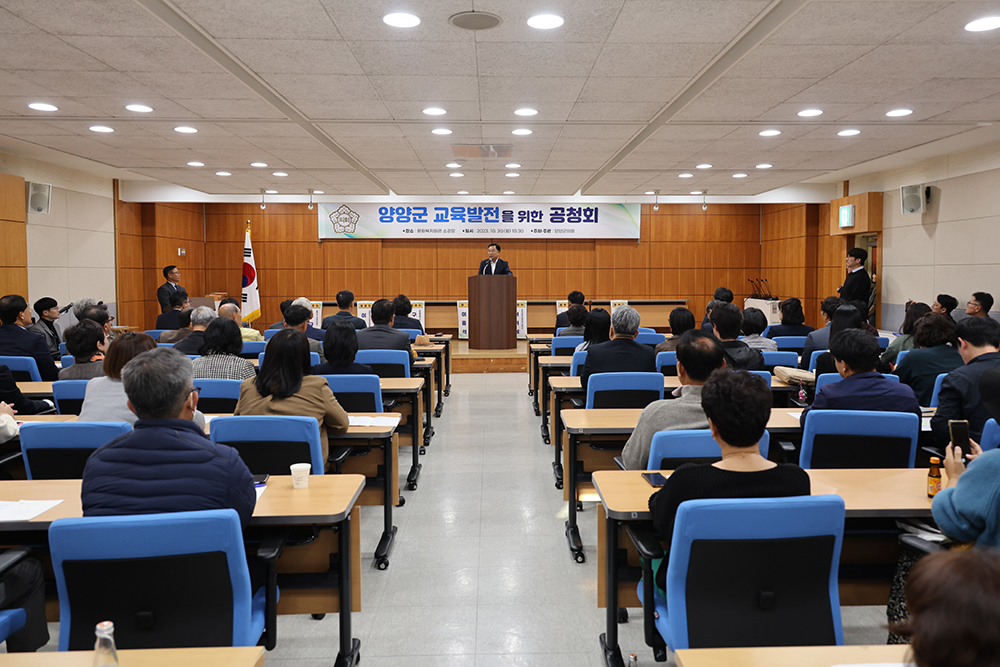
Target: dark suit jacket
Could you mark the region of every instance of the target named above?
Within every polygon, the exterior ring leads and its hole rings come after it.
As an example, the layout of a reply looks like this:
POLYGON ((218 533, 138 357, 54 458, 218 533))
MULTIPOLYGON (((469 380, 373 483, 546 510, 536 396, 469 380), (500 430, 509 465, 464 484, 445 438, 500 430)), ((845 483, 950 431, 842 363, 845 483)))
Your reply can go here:
POLYGON ((161 307, 161 312, 166 312, 170 310, 169 299, 171 294, 175 291, 185 289, 179 285, 175 286, 168 281, 162 285, 157 290, 157 298, 161 307))
POLYGON ((968 363, 953 370, 944 378, 940 392, 938 409, 930 421, 936 444, 942 447, 950 441, 948 420, 969 420, 970 437, 976 442, 980 441, 983 428, 990 415, 983 402, 979 389, 979 379, 986 370, 1000 368, 1000 353, 986 353, 973 359, 968 363))
POLYGON ((921 417, 921 409, 912 388, 904 384, 888 380, 881 374, 873 371, 855 374, 838 382, 825 385, 816 396, 811 406, 804 409, 799 422, 804 425, 807 413, 811 410, 855 410, 909 412, 921 417))
POLYGON ((652 347, 628 339, 621 338, 594 345, 589 347, 585 364, 581 372, 581 387, 586 390, 590 374, 610 372, 655 372, 655 354, 652 347))
POLYGON ((353 362, 345 366, 332 366, 328 361, 312 367, 312 375, 361 374, 369 374, 374 375, 376 374, 371 366, 366 365, 353 362))
POLYGON ((174 349, 185 354, 195 355, 199 354, 199 350, 204 342, 204 330, 193 331, 186 337, 178 341, 174 345, 174 349))
MULTIPOLYGON (((282 319, 275 323, 274 323, 267 328, 269 329, 283 329, 284 327, 284 320, 282 319)), ((324 328, 326 328, 325 325, 324 328)))
POLYGON ((47 411, 52 408, 44 401, 31 399, 24 396, 17 387, 15 379, 6 365, 0 365, 0 401, 12 404, 14 410, 20 415, 32 415, 47 411))
MULTIPOLYGON (((496 271, 494 275, 513 275, 509 267, 508 262, 502 259, 498 259, 496 266, 496 271)), ((482 275, 483 274, 489 275, 490 267, 490 260, 486 259, 481 262, 478 273, 482 275)))
POLYGON ((16 324, 0 325, 0 356, 29 356, 35 359, 42 381, 54 381, 58 379, 58 372, 45 340, 41 335, 27 330, 16 324))
POLYGON ((180 309, 173 309, 158 315, 156 322, 156 329, 165 330, 171 329, 175 330, 180 328, 179 321, 180 309))
POLYGON ((357 332, 358 345, 359 349, 395 349, 407 351, 412 361, 413 357, 409 337, 406 333, 390 327, 384 324, 377 324, 357 332))
POLYGON ((393 328, 398 329, 414 329, 418 330, 423 334, 424 330, 419 320, 408 316, 395 315, 393 328))
MULTIPOLYGON (((345 320, 351 323, 357 331, 368 327, 364 320, 358 317, 351 315, 349 311, 340 311, 332 315, 328 316, 322 320, 322 329, 327 330, 336 320, 345 320)), ((277 329, 281 327, 273 327, 277 329)))
POLYGON ((568 318, 567 311, 562 312, 557 314, 555 325, 555 329, 553 332, 554 336, 558 329, 563 328, 570 326, 568 318))
POLYGON ((799 325, 771 325, 767 333, 767 338, 772 338, 784 336, 806 336, 814 330, 814 328, 805 324, 799 325))
POLYGON ((319 341, 321 344, 324 339, 325 333, 324 329, 318 329, 310 324, 307 325, 306 334, 308 338, 319 341))
MULTIPOLYGON (((840 289, 840 297, 845 301, 860 300, 867 304, 868 302, 871 290, 871 281, 868 273, 863 269, 848 274, 843 285, 840 289)), ((862 313, 863 319, 867 319, 867 313, 862 313)))
POLYGON ((811 354, 814 350, 824 350, 828 349, 831 324, 827 323, 824 327, 815 330, 807 335, 800 361, 799 368, 807 371, 811 354))

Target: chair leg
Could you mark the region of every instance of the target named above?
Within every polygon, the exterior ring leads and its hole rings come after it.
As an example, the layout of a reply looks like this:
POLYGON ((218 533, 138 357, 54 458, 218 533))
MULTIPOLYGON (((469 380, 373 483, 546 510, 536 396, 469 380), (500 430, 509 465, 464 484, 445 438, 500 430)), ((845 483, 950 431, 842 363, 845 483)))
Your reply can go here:
POLYGON ((265 596, 265 649, 269 651, 273 650, 276 644, 277 590, 277 577, 275 561, 268 561, 267 568, 267 582, 265 596))
POLYGON ((643 625, 645 642, 653 649, 655 662, 663 662, 667 660, 667 648, 664 641, 655 626, 655 606, 654 602, 655 590, 655 575, 652 569, 652 563, 648 558, 642 558, 643 574, 642 582, 643 588, 643 625))

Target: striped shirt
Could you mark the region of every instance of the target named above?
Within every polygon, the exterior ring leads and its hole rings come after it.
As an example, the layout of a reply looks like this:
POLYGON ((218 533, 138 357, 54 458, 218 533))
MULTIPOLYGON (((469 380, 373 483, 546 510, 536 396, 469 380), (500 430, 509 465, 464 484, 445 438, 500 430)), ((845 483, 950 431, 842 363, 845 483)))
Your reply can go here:
POLYGON ((193 361, 193 377, 197 379, 201 378, 210 379, 231 379, 242 380, 256 376, 256 371, 251 361, 232 354, 214 354, 200 357, 193 361))

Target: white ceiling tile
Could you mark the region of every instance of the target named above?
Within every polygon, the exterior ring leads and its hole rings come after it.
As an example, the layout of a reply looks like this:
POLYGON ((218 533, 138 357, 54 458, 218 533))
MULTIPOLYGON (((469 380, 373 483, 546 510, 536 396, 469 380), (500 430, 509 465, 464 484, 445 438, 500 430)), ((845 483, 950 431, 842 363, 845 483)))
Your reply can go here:
POLYGON ((830 103, 825 100, 817 99, 810 101, 806 94, 800 94, 794 98, 800 101, 779 104, 754 119, 756 121, 788 121, 803 122, 803 118, 797 116, 798 112, 805 109, 818 108, 824 112, 821 116, 814 119, 819 122, 828 122, 842 119, 865 108, 867 104, 861 103, 848 104, 844 103, 830 103))
POLYGON ((519 108, 527 106, 536 109, 538 114, 529 118, 533 121, 567 121, 574 105, 570 102, 517 103, 513 101, 505 101, 503 102, 484 102, 479 104, 482 119, 489 121, 515 121, 524 119, 513 112, 519 108))
POLYGON ((312 74, 337 74, 362 75, 364 72, 346 43, 340 40, 332 39, 333 33, 330 39, 227 39, 221 41, 233 54, 251 69, 261 74, 278 73, 298 74, 307 71, 312 74))
POLYGON ((604 46, 591 73, 593 76, 612 77, 638 77, 643 78, 655 75, 674 78, 694 76, 720 51, 725 47, 725 43, 714 42, 702 44, 676 43, 659 41, 654 43, 609 43, 604 46))
POLYGON ((376 139, 404 137, 402 130, 396 124, 380 123, 319 123, 319 127, 335 140, 339 141, 344 138, 353 137, 376 139))
POLYGON ((11 34, 34 35, 40 34, 43 32, 40 28, 9 11, 5 9, 0 8, 0 34, 11 34))
POLYGON ((392 2, 363 0, 324 0, 323 4, 335 24, 337 33, 351 41, 394 41, 401 42, 461 41, 472 42, 475 34, 452 26, 446 20, 453 14, 471 9, 466 0, 409 0, 402 6, 392 2), (382 19, 385 14, 404 10, 419 17, 422 21, 417 27, 405 29, 394 28, 384 23, 382 19))
POLYGON ((202 118, 278 119, 285 117, 267 102, 259 99, 228 99, 193 99, 177 98, 176 102, 202 118))
POLYGON ((622 0, 551 0, 542 6, 535 0, 490 0, 486 2, 476 2, 475 10, 495 13, 503 19, 503 24, 493 29, 476 33, 476 40, 481 43, 488 42, 521 43, 528 42, 551 43, 602 43, 609 36, 623 4, 622 0), (528 18, 539 13, 551 13, 564 17, 565 25, 553 30, 536 30, 527 25, 528 18))
POLYGON ((71 131, 65 124, 61 123, 28 122, 0 119, 0 134, 17 138, 30 136, 42 138, 52 136, 73 136, 77 133, 71 131))
POLYGON ((337 169, 346 169, 350 167, 341 158, 326 149, 312 149, 310 150, 275 150, 270 152, 292 167, 298 169, 320 168, 337 169))
POLYGON ((868 52, 838 71, 838 76, 860 81, 865 79, 871 72, 907 72, 926 80, 942 75, 952 70, 975 64, 996 50, 995 44, 954 44, 932 45, 902 44, 882 45, 868 52))
POLYGON ((378 95, 366 76, 306 74, 272 74, 268 79, 268 83, 295 105, 304 103, 314 107, 325 102, 338 103, 350 101, 378 100, 378 95))
POLYGON ((223 71, 221 67, 181 37, 75 36, 65 36, 61 38, 85 53, 119 71, 126 72, 197 72, 218 73, 223 71))
POLYGON ((51 89, 57 90, 63 95, 69 97, 132 97, 159 96, 153 88, 123 73, 115 71, 86 71, 40 70, 38 71, 19 71, 15 73, 21 78, 29 80, 51 89))
POLYGON ((520 43, 490 42, 476 44, 477 70, 480 76, 536 76, 571 77, 586 76, 590 73, 599 52, 595 45, 583 43, 520 43))
POLYGON ((947 112, 934 116, 931 120, 942 121, 960 121, 993 122, 1000 121, 1000 96, 995 96, 986 100, 960 106, 947 112))
POLYGON ((997 3, 992 1, 971 0, 950 3, 921 21, 894 36, 889 42, 895 44, 909 43, 914 44, 972 44, 988 42, 995 43, 995 39, 991 39, 988 33, 969 33, 963 29, 966 24, 976 19, 997 14, 997 3))
POLYGON ((515 104, 541 104, 545 102, 575 102, 587 79, 583 77, 520 77, 499 76, 495 77, 479 77, 480 98, 483 102, 515 104))
MULTIPOLYGON (((954 78, 937 78, 923 82, 917 87, 904 91, 899 94, 900 99, 912 104, 915 111, 923 105, 938 105, 943 104, 951 106, 978 101, 1000 93, 1000 78, 979 78, 974 79, 954 78)), ((998 61, 997 75, 1000 77, 1000 61, 998 61)))
MULTIPOLYGON (((136 3, 129 0, 74 0, 68 3, 49 0, 3 0, 5 9, 46 32, 56 35, 93 35, 116 36, 126 35, 145 36, 172 36, 172 31, 136 3)), ((0 32, 17 27, 20 22, 8 27, 6 17, 0 20, 0 32)))
POLYGON ((319 0, 282 0, 276 3, 265 0, 214 0, 208 3, 201 0, 175 0, 181 10, 217 38, 258 38, 281 39, 309 38, 320 39, 336 33, 336 29, 319 0))
POLYGON ((73 116, 97 116, 101 115, 96 108, 77 100, 54 95, 37 95, 11 96, 3 95, 0 100, 4 107, 9 109, 12 115, 49 120, 55 122, 59 122, 59 117, 52 112, 41 112, 28 108, 28 103, 39 102, 52 104, 58 107, 60 115, 73 116))
POLYGON ((370 80, 381 98, 385 100, 413 101, 426 103, 428 105, 435 104, 447 106, 448 101, 478 101, 479 91, 476 77, 443 75, 437 76, 390 76, 371 76, 370 80))
POLYGON ((799 45, 769 44, 765 43, 755 48, 726 73, 726 77, 779 78, 821 78, 829 75, 860 57, 869 49, 855 45, 799 45))
POLYGON ((466 121, 480 121, 480 106, 478 102, 461 102, 453 101, 444 105, 448 114, 437 116, 431 116, 423 113, 423 109, 428 108, 428 103, 419 101, 386 101, 385 104, 395 120, 419 120, 423 121, 433 118, 444 122, 461 120, 466 121))
POLYGON ((866 0, 811 2, 784 24, 767 41, 775 44, 840 45, 870 45, 879 44, 897 35, 946 6, 947 2, 919 2, 907 0, 876 2, 866 0))
POLYGON ((260 148, 265 151, 272 152, 286 150, 313 151, 322 148, 322 144, 311 137, 307 136, 295 137, 284 137, 276 136, 274 137, 261 137, 245 138, 249 143, 260 148))
POLYGON ((657 102, 664 106, 690 81, 690 77, 640 77, 622 78, 602 76, 593 76, 588 79, 579 97, 579 102, 595 103, 600 102, 657 102))
POLYGON ((275 138, 308 138, 308 134, 301 128, 290 121, 282 122, 240 122, 220 122, 215 124, 221 129, 233 135, 245 138, 251 141, 258 137, 275 138))
POLYGON ((622 7, 608 41, 634 43, 658 43, 677 34, 677 41, 688 43, 698 43, 728 41, 741 32, 769 3, 763 0, 746 0, 739 2, 719 0, 627 0, 622 7))
POLYGON ((679 123, 667 123, 659 128, 650 140, 644 144, 643 149, 652 142, 672 142, 678 140, 686 141, 717 140, 729 135, 737 129, 738 125, 691 125, 679 123))
POLYGON ((583 124, 575 125, 571 124, 563 126, 559 139, 587 139, 618 140, 623 144, 640 130, 644 126, 636 124, 583 124))
POLYGON ((89 56, 66 42, 47 34, 27 35, 7 35, 0 42, 0 62, 6 70, 53 70, 76 71, 106 71, 110 69, 107 65, 89 56))
POLYGON ((356 101, 348 100, 335 102, 321 101, 316 102, 306 101, 300 101, 295 105, 299 111, 311 119, 320 120, 327 120, 348 119, 357 121, 370 120, 392 120, 392 116, 383 102, 379 100, 362 100, 356 101))
POLYGON ((659 102, 649 103, 625 103, 603 102, 601 103, 579 103, 575 104, 569 120, 574 121, 637 121, 648 122, 665 106, 659 102))
POLYGON ((429 42, 420 44, 391 42, 352 42, 351 49, 367 75, 391 75, 474 76, 476 72, 476 56, 475 45, 471 42, 429 42))
MULTIPOLYGON (((199 118, 198 114, 174 101, 161 97, 153 92, 149 94, 124 95, 112 97, 92 97, 86 96, 78 97, 76 101, 93 109, 99 114, 113 117, 133 119, 152 118, 199 118), (153 108, 153 112, 141 114, 127 110, 124 106, 135 103, 144 104, 153 108)), ((57 104, 62 112, 63 107, 57 104)))
POLYGON ((710 120, 715 119, 750 120, 809 87, 815 81, 804 78, 771 78, 765 79, 724 77, 714 84, 694 102, 675 117, 679 121, 702 118, 710 120))
POLYGON ((140 83, 153 89, 165 97, 172 99, 257 99, 255 94, 243 84, 229 74, 158 72, 136 72, 130 76, 140 83))

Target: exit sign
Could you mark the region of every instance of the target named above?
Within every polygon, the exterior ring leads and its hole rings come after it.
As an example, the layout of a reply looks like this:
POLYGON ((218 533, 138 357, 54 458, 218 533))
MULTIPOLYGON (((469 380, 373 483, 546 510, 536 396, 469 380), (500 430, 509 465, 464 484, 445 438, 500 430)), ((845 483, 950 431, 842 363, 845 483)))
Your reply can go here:
POLYGON ((855 223, 855 207, 852 203, 847 205, 843 205, 839 207, 839 228, 847 228, 854 227, 855 223))

